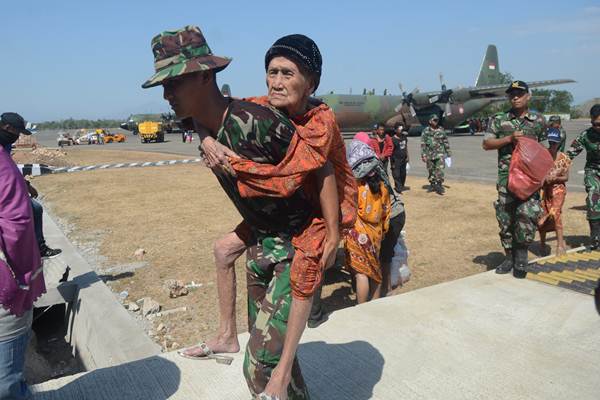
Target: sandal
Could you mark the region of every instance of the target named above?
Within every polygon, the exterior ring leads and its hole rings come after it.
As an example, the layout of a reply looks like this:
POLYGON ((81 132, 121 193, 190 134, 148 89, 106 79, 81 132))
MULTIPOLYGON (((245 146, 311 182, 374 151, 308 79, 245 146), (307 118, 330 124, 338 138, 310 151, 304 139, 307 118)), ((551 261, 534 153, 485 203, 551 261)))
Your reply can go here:
POLYGON ((279 397, 277 396, 267 394, 264 392, 263 392, 258 395, 257 394, 256 400, 279 400, 279 397))
POLYGON ((177 352, 181 357, 196 360, 215 360, 217 363, 222 364, 230 365, 233 361, 234 357, 216 354, 211 350, 205 342, 200 342, 195 346, 180 350, 177 352), (202 353, 198 355, 189 355, 184 353, 194 347, 199 347, 202 351, 202 353))

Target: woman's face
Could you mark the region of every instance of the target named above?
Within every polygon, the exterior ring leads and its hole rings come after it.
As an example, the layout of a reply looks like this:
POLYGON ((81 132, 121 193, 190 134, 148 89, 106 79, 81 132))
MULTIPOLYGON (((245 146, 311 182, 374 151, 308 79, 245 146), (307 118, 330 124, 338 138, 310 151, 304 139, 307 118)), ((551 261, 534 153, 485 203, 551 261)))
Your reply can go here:
POLYGON ((292 116, 304 112, 308 102, 308 98, 313 90, 313 85, 311 79, 303 74, 296 64, 296 63, 285 57, 278 56, 273 58, 268 65, 267 72, 268 100, 271 105, 280 109, 286 110, 288 114, 292 116))

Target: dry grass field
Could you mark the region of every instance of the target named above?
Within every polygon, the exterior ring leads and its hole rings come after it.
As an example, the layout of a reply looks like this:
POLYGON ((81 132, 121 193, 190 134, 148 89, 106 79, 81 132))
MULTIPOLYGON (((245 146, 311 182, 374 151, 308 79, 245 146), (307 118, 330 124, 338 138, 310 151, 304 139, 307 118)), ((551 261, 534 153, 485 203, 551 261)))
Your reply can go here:
MULTIPOLYGON (((128 290, 130 302, 149 295, 168 310, 187 305, 189 311, 159 318, 153 324, 163 323, 169 331, 156 337, 157 342, 185 346, 212 334, 217 327, 216 290, 212 251, 214 240, 234 227, 241 219, 209 170, 200 165, 178 165, 163 167, 96 171, 38 177, 33 182, 40 192, 45 206, 68 228, 68 235, 86 252, 99 252, 102 265, 96 266, 100 273, 109 268, 134 262, 133 252, 139 248, 145 249, 147 265, 134 271, 103 276, 115 292, 128 290), (166 279, 176 279, 204 284, 200 288, 183 297, 171 299, 162 287, 166 279)), ((409 177, 407 183, 412 189, 403 196, 407 211, 406 233, 412 279, 395 293, 399 293, 460 278, 490 269, 501 261, 502 257, 492 203, 495 198, 495 186, 470 182, 447 181, 447 194, 443 197, 424 191, 425 179, 409 177)), ((175 156, 140 152, 92 151, 77 149, 64 155, 66 165, 81 165, 105 162, 146 161, 179 158, 175 156)), ((579 246, 588 232, 584 208, 584 193, 569 193, 564 210, 565 233, 569 247, 579 246)), ((331 277, 323 290, 324 304, 331 309, 352 305, 355 299, 346 275, 338 273, 331 277)), ((237 264, 238 288, 238 326, 241 332, 246 329, 245 277, 242 258, 237 264)), ((532 250, 538 254, 539 246, 533 245, 532 250)))

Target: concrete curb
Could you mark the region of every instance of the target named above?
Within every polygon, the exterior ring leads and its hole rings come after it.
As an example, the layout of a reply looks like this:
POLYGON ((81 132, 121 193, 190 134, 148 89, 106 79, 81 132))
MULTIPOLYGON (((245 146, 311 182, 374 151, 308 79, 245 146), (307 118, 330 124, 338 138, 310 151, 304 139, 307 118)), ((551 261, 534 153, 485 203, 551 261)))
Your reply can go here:
POLYGON ((46 238, 52 247, 62 248, 63 252, 57 261, 61 261, 70 266, 71 270, 71 281, 75 283, 79 289, 72 308, 68 316, 69 320, 69 326, 66 339, 74 348, 75 355, 80 359, 86 370, 108 367, 156 355, 161 353, 161 348, 148 337, 142 329, 118 301, 116 297, 98 276, 87 262, 69 241, 45 209, 44 218, 44 230, 46 238))

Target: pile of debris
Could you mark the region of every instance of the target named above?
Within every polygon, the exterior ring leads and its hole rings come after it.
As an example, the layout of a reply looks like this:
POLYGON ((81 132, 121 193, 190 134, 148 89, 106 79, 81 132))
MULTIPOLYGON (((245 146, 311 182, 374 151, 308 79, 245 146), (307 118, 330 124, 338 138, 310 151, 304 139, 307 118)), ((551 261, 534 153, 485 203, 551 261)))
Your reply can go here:
POLYGON ((66 152, 59 149, 50 149, 42 147, 38 147, 29 151, 25 150, 19 151, 15 151, 13 157, 16 163, 21 164, 43 164, 54 167, 68 167, 73 165, 68 159, 66 152))

